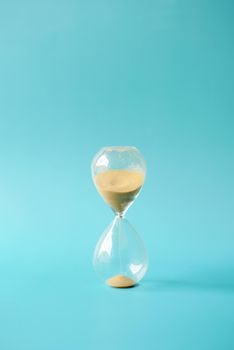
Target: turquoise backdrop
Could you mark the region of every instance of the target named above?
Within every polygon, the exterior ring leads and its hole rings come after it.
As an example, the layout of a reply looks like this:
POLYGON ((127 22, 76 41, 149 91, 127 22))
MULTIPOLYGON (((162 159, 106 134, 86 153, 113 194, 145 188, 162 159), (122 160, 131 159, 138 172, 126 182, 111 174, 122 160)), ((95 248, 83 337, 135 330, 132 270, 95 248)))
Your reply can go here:
POLYGON ((234 224, 233 220, 234 192, 234 44, 234 2, 230 0, 114 0, 0 0, 0 350, 7 350, 132 350, 229 350, 234 349, 234 224), (140 286, 126 290, 112 289, 100 284, 93 271, 91 263, 92 252, 99 236, 112 219, 112 213, 97 193, 91 179, 90 164, 93 156, 101 147, 108 145, 135 145, 143 152, 148 164, 147 180, 139 197, 129 211, 128 218, 144 239, 150 258, 150 268, 140 286))

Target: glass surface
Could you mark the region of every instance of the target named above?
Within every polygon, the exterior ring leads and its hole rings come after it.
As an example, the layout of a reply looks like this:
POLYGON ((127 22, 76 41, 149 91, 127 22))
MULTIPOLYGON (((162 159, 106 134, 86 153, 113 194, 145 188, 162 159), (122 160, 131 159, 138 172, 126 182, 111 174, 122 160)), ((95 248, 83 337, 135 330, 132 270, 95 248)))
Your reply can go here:
POLYGON ((130 224, 125 217, 127 211, 139 194, 144 183, 146 174, 146 163, 142 155, 137 148, 129 146, 114 146, 102 148, 95 156, 91 165, 93 181, 99 193, 115 214, 115 218, 109 226, 104 232, 97 243, 94 253, 93 260, 94 267, 99 277, 107 284, 111 286, 120 288, 131 287, 141 280, 147 270, 148 262, 147 252, 141 239, 135 230, 130 224))

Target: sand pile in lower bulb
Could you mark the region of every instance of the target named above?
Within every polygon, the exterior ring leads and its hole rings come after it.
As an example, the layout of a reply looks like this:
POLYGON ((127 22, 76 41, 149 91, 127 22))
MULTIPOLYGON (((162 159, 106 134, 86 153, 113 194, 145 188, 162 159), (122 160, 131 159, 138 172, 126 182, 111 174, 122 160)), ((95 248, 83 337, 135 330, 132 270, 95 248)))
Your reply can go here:
POLYGON ((107 284, 112 287, 121 288, 126 288, 134 286, 136 284, 135 281, 128 277, 126 277, 121 275, 117 275, 115 276, 110 278, 106 280, 106 284, 107 284))

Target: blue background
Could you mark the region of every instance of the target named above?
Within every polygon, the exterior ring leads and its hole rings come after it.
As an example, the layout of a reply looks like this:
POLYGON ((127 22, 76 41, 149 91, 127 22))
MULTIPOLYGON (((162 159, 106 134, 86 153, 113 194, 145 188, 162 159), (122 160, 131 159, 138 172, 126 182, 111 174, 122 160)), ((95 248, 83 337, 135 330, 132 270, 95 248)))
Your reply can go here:
POLYGON ((234 193, 234 137, 234 92, 233 1, 199 0, 195 1, 179 0, 108 0, 17 0, 0 0, 0 350, 148 349, 173 350, 234 349, 234 230, 233 215, 234 193), (99 236, 112 219, 112 213, 98 195, 91 180, 90 165, 93 155, 104 145, 135 145, 143 152, 148 165, 148 177, 141 194, 129 211, 128 218, 144 239, 150 255, 150 269, 141 284, 136 288, 125 290, 112 289, 100 284, 93 271, 91 263, 92 252, 99 236))

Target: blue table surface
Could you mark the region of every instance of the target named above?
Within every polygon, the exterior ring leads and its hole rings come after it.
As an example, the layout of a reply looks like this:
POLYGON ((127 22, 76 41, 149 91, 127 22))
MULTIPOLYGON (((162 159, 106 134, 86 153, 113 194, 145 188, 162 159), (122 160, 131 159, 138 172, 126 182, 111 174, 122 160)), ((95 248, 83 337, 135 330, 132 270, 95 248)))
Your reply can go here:
POLYGON ((0 350, 150 349, 169 350, 234 350, 234 226, 233 219, 234 193, 234 84, 233 62, 234 6, 233 1, 199 0, 112 1, 102 0, 41 0, 1 0, 0 5, 0 350), (143 238, 149 253, 150 260, 149 271, 138 286, 126 290, 113 289, 101 284, 95 276, 91 263, 93 250, 100 235, 113 218, 112 213, 97 193, 91 179, 90 164, 93 156, 100 148, 109 145, 135 145, 143 152, 148 166, 147 179, 140 195, 127 214, 129 220, 143 238))

